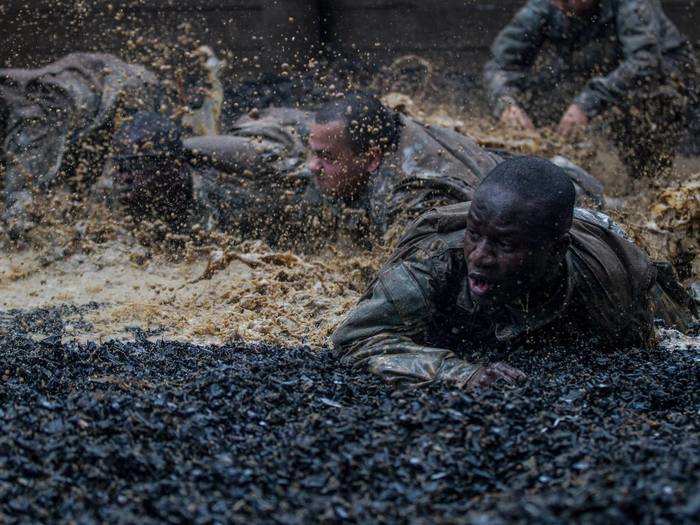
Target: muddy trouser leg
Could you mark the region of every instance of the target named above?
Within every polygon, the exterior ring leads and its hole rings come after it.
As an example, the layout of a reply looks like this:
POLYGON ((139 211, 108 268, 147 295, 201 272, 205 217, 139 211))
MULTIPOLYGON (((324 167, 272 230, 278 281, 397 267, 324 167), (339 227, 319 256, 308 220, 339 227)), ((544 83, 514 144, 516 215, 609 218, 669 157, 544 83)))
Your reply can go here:
POLYGON ((650 177, 654 178, 663 177, 669 173, 674 161, 676 149, 684 129, 687 116, 687 99, 670 86, 663 86, 651 94, 636 97, 625 107, 612 108, 608 119, 609 131, 621 160, 632 178, 650 177))
POLYGON ((700 73, 694 71, 690 76, 688 91, 688 114, 687 119, 688 123, 688 127, 686 143, 684 149, 684 153, 695 155, 700 155, 700 80, 699 82, 700 73))
POLYGON ((689 109, 688 120, 689 121, 688 128, 688 136, 684 147, 683 152, 690 155, 700 155, 700 103, 696 100, 694 105, 689 109))
POLYGON ((686 98, 686 110, 685 120, 686 126, 683 139, 679 149, 683 154, 700 155, 700 68, 694 50, 689 47, 683 47, 666 56, 666 74, 671 84, 675 85, 679 93, 686 98))

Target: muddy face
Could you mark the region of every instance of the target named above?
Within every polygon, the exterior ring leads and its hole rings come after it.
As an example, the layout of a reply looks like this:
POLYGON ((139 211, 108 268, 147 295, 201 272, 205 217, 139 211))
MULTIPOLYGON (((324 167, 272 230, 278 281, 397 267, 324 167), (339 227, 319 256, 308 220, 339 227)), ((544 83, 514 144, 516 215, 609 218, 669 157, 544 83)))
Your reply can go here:
POLYGON ((548 281, 548 275, 560 262, 563 255, 556 248, 553 241, 545 241, 533 231, 531 219, 533 214, 528 203, 511 191, 492 188, 486 191, 477 191, 468 216, 464 242, 464 252, 468 265, 469 287, 474 300, 486 306, 496 307, 511 303, 524 296, 537 287, 548 281))
POLYGON ((346 134, 345 123, 341 121, 336 121, 324 124, 314 124, 310 130, 309 145, 311 156, 309 163, 309 168, 314 174, 318 187, 326 194, 333 197, 352 197, 361 192, 367 182, 371 166, 371 159, 363 155, 359 155, 353 151, 350 141, 346 134))

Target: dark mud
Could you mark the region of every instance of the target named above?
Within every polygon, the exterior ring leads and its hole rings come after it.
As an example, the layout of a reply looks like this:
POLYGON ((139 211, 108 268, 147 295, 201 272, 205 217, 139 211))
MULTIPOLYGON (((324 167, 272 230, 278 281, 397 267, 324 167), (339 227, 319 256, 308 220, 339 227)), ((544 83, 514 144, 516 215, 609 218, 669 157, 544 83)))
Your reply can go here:
POLYGON ((601 355, 566 352, 514 356, 512 362, 529 373, 529 382, 516 388, 501 386, 474 396, 439 386, 400 392, 365 374, 338 367, 328 351, 237 345, 201 347, 181 343, 151 342, 138 335, 134 342, 62 344, 56 334, 38 342, 13 328, 0 339, 0 522, 129 523, 322 522, 456 522, 489 523, 520 522, 667 523, 696 522, 700 513, 699 355, 697 347, 601 355))

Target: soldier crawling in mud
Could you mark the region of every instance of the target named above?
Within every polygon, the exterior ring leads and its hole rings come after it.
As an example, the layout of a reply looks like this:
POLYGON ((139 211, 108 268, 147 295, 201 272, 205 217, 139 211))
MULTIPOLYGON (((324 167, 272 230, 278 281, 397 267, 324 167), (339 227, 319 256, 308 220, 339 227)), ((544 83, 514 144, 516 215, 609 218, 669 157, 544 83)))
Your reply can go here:
MULTIPOLYGON (((0 69, 0 160, 4 168, 2 219, 11 236, 18 238, 31 228, 34 196, 39 192, 46 195, 61 178, 79 187, 88 187, 100 173, 111 144, 114 128, 121 119, 141 110, 175 111, 168 94, 160 79, 141 66, 128 64, 109 54, 73 53, 40 69, 0 69)), ((207 106, 210 97, 201 95, 202 87, 188 84, 185 88, 186 105, 195 110, 183 118, 183 124, 196 128, 196 111, 199 106, 207 106)), ((196 60, 215 60, 210 49, 202 47, 193 54, 196 60)), ((206 77, 189 84, 206 84, 206 77)))
POLYGON ((520 157, 500 163, 480 184, 471 203, 452 205, 427 212, 408 229, 390 260, 332 337, 335 351, 342 363, 365 367, 394 383, 419 384, 440 381, 466 388, 485 386, 499 379, 510 382, 524 378, 524 373, 501 361, 520 347, 582 347, 608 349, 650 345, 653 337, 654 316, 681 327, 690 317, 691 301, 681 293, 671 297, 670 287, 657 285, 655 265, 604 215, 574 207, 575 195, 573 185, 562 170, 550 162, 532 157, 520 157), (493 362, 486 361, 492 356, 501 356, 493 362))
POLYGON ((666 17, 657 0, 529 0, 497 37, 492 47, 492 59, 485 67, 485 79, 496 117, 507 126, 535 130, 534 120, 546 121, 559 116, 558 132, 569 138, 599 115, 604 115, 609 133, 631 177, 653 176, 670 169, 690 112, 693 120, 700 122, 700 114, 697 107, 696 58, 689 42, 666 17), (565 110, 559 102, 569 105, 565 110))
POLYGON ((4 207, 2 218, 10 232, 18 236, 31 226, 30 211, 35 191, 47 191, 62 170, 75 170, 79 161, 86 162, 88 157, 105 155, 103 150, 82 150, 79 146, 86 143, 109 144, 109 135, 118 106, 134 110, 153 107, 153 95, 157 84, 155 76, 142 67, 127 64, 110 55, 76 53, 40 69, 0 69, 0 104, 3 114, 0 123, 1 154, 5 169, 4 182, 4 207), (79 159, 76 149, 81 149, 79 159))
MULTIPOLYGON (((160 151, 182 151, 180 158, 162 156, 161 173, 174 172, 173 163, 189 167, 192 190, 191 219, 209 229, 236 230, 242 234, 271 241, 310 242, 315 237, 340 230, 362 243, 382 236, 395 222, 414 217, 432 206, 467 200, 480 177, 498 162, 497 157, 481 149, 471 138, 447 129, 428 127, 388 110, 374 96, 351 94, 342 99, 334 100, 315 112, 286 108, 273 108, 239 119, 226 135, 187 138, 161 147, 160 151)), ((164 183, 156 177, 143 177, 139 188, 128 188, 133 180, 128 173, 141 157, 148 159, 158 155, 152 150, 160 141, 155 138, 175 135, 158 131, 157 117, 142 116, 118 134, 114 150, 115 182, 128 179, 129 183, 114 191, 117 198, 137 212, 141 202, 132 205, 119 195, 160 194, 164 183)))
MULTIPOLYGON (((331 101, 314 113, 288 108, 273 108, 239 119, 228 135, 199 137, 179 140, 169 124, 156 116, 141 116, 119 133, 114 149, 116 196, 135 213, 145 210, 144 202, 154 203, 173 190, 161 176, 134 177, 129 174, 140 160, 157 159, 160 151, 163 164, 152 170, 163 174, 178 173, 179 185, 192 187, 190 222, 198 222, 206 228, 235 229, 243 235, 307 246, 339 231, 344 232, 357 242, 366 245, 381 238, 393 228, 397 229, 432 207, 470 200, 473 190, 486 172, 503 160, 500 156, 481 148, 469 137, 447 128, 425 125, 387 109, 374 96, 356 93, 331 101), (171 145, 162 143, 164 136, 173 138, 171 145), (167 151, 183 153, 178 156, 165 156, 167 151)), ((570 172, 585 193, 599 195, 600 187, 591 176, 571 165, 570 172)), ((169 214, 175 208, 164 206, 156 214, 169 214)))

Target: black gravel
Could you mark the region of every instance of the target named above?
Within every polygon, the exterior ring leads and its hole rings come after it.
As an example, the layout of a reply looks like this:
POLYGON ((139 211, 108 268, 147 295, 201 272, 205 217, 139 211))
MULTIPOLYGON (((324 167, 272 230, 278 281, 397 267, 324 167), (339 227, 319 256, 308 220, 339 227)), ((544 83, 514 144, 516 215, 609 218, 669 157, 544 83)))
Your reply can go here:
POLYGON ((144 340, 100 344, 63 344, 54 336, 39 342, 12 330, 0 340, 0 522, 132 523, 304 522, 469 522, 482 524, 510 522, 675 523, 697 521, 700 514, 699 349, 576 356, 562 352, 514 358, 514 363, 531 373, 531 379, 521 387, 486 390, 479 397, 437 386, 410 391, 394 390, 368 375, 337 367, 327 351, 238 345, 207 347, 144 340))

